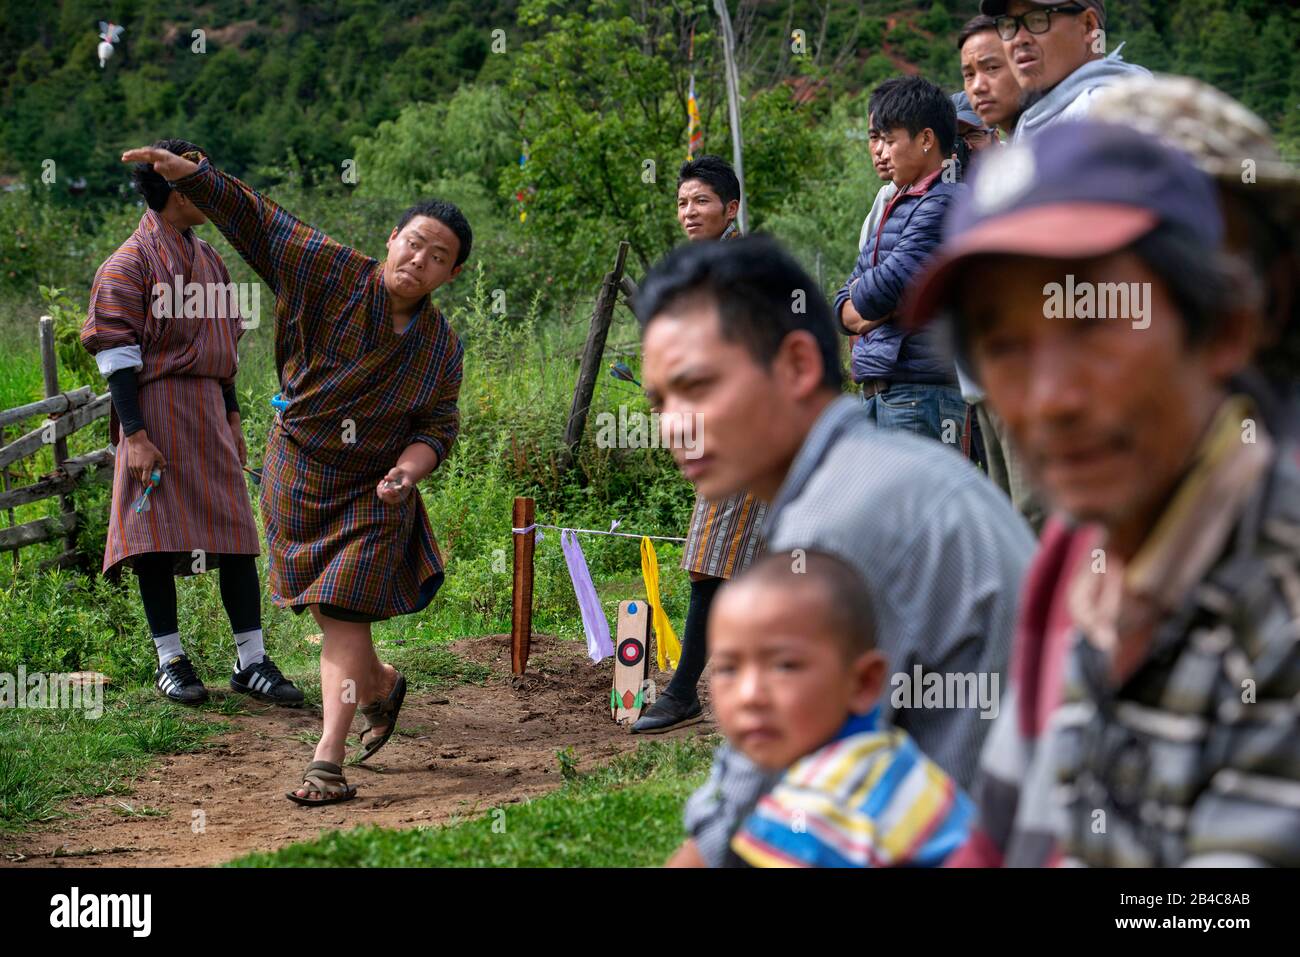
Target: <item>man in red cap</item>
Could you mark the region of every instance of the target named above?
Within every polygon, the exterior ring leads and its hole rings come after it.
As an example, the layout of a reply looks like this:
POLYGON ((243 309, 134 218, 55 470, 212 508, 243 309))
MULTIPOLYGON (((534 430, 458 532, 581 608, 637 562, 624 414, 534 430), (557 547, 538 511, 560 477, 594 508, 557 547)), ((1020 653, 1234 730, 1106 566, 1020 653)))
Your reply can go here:
POLYGON ((1300 677, 1296 639, 1300 616, 1300 453, 1266 426, 1243 375, 1258 344, 1259 288, 1250 269, 1223 249, 1224 228, 1213 182, 1184 155, 1129 127, 1062 122, 1028 143, 1014 144, 974 170, 971 190, 954 211, 948 236, 905 312, 913 325, 941 312, 953 318, 954 342, 1003 417, 1032 478, 1056 509, 1025 585, 1008 691, 983 753, 974 791, 979 807, 979 830, 952 863, 1042 866, 1060 861, 1108 867, 1237 863, 1300 864, 1300 807, 1292 798, 1300 784, 1292 754, 1299 722, 1292 702, 1300 677))

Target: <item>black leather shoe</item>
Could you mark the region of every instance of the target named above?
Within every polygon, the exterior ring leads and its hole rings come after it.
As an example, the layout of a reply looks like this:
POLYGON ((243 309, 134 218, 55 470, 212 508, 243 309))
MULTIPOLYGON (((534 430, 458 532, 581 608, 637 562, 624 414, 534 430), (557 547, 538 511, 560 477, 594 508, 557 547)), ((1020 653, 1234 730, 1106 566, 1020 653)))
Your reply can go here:
POLYGON ((692 695, 691 699, 684 703, 665 694, 660 696, 633 725, 631 729, 631 733, 654 734, 662 733, 699 723, 704 720, 701 703, 696 695, 692 695))

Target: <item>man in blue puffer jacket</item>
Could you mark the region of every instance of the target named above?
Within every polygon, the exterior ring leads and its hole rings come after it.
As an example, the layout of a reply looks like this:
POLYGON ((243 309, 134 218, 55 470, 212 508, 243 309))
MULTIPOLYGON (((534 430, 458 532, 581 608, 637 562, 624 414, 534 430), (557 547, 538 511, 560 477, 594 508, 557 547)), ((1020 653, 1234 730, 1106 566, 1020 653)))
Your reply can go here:
POLYGON ((955 167, 944 162, 952 156, 958 126, 952 100, 936 85, 920 77, 907 77, 884 84, 872 99, 873 132, 878 133, 898 190, 874 235, 863 245, 855 270, 835 298, 835 312, 846 334, 858 336, 852 351, 852 378, 862 385, 867 407, 878 427, 914 432, 956 445, 961 439, 966 413, 952 359, 927 330, 908 334, 894 320, 908 287, 940 242, 944 218, 959 189, 955 167))

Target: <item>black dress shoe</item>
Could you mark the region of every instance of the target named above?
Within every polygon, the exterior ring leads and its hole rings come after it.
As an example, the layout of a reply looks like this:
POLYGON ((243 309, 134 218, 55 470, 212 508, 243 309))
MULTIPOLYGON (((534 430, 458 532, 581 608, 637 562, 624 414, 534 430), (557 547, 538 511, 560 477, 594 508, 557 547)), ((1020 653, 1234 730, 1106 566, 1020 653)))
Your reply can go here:
POLYGON ((660 696, 632 726, 631 733, 654 734, 662 733, 695 724, 703 721, 702 706, 697 696, 693 695, 689 701, 683 703, 665 694, 660 696))

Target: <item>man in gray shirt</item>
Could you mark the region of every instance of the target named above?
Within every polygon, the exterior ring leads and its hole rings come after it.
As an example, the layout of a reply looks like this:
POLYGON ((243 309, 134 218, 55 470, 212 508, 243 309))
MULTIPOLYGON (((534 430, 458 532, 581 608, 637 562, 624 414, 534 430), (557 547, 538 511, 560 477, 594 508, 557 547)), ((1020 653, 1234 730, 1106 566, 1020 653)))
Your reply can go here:
MULTIPOLYGON (((795 565, 803 549, 829 552, 859 569, 878 611, 880 643, 893 664, 886 720, 909 731, 923 750, 964 786, 971 781, 985 733, 994 719, 1013 628, 1019 586, 1034 545, 1033 535, 1005 497, 967 461, 923 437, 874 429, 857 399, 843 396, 838 337, 828 304, 806 272, 773 240, 755 236, 725 244, 694 244, 673 250, 648 276, 635 303, 643 337, 643 378, 652 407, 659 413, 663 439, 698 492, 708 498, 746 489, 773 505, 767 523, 768 551, 789 553, 795 565), (682 440, 688 428, 694 430, 691 448, 682 440)), ((731 834, 773 781, 726 744, 716 756, 710 779, 686 804, 688 839, 670 863, 718 866, 728 863, 731 834)))

